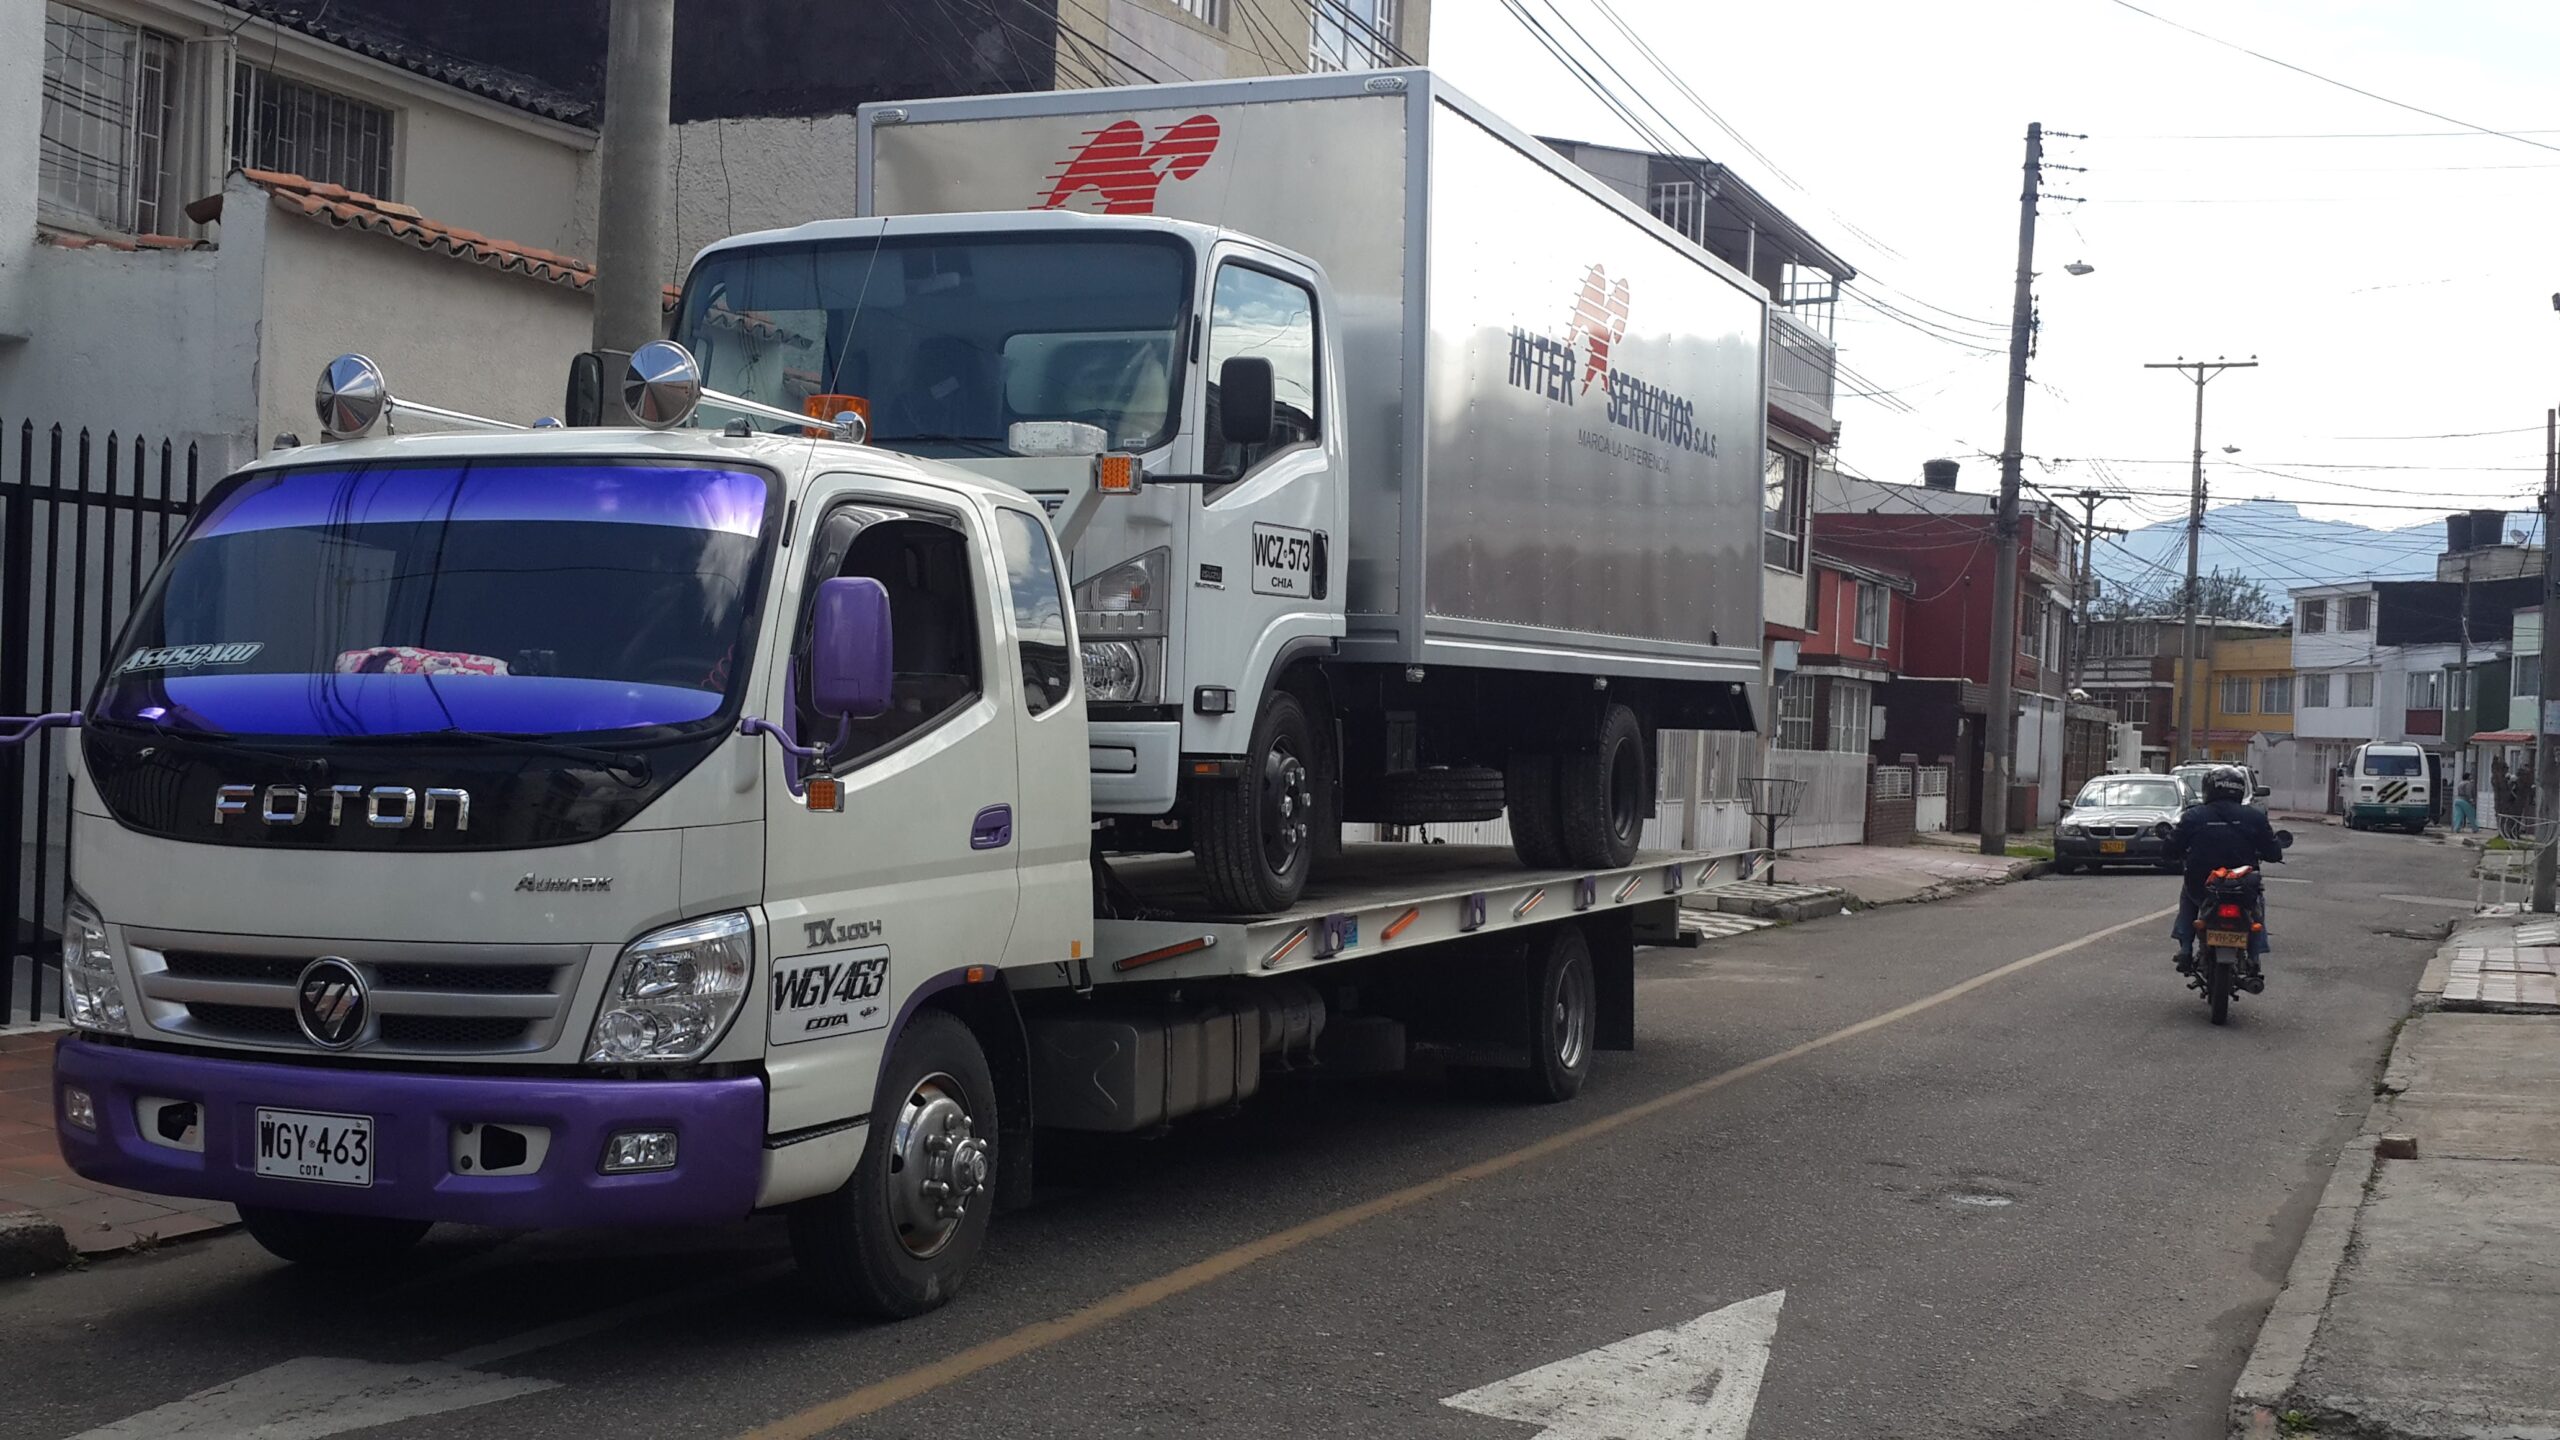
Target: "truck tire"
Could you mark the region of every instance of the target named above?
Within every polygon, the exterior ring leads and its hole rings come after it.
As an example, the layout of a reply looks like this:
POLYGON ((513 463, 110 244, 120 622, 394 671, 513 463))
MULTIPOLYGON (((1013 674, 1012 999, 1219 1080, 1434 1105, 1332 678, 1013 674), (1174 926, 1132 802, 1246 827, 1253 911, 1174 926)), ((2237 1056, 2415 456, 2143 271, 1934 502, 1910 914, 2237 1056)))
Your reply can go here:
POLYGON ((1214 906, 1243 915, 1285 911, 1301 897, 1311 868, 1319 784, 1316 733, 1303 702, 1288 690, 1275 689, 1263 699, 1241 780, 1207 782, 1196 789, 1191 815, 1196 868, 1214 906))
POLYGON ((1614 703, 1606 708, 1597 733, 1597 742, 1590 750, 1566 753, 1558 758, 1558 800, 1566 862, 1576 867, 1609 868, 1625 866, 1634 859, 1642 835, 1649 768, 1645 759, 1643 730, 1632 709, 1614 703))
POLYGON ((258 1244, 282 1260, 313 1269, 344 1270, 375 1264, 412 1248, 431 1229, 431 1222, 364 1216, 339 1215, 244 1205, 238 1207, 243 1227, 258 1244))
POLYGON ((1532 939, 1524 971, 1529 1066, 1525 1070, 1505 1072, 1518 1097, 1536 1103, 1558 1103, 1575 1097, 1589 1075, 1596 1034, 1596 977, 1588 945, 1579 923, 1552 923, 1532 939))
POLYGON ((960 1291, 984 1242, 995 1192, 997 1115, 993 1080, 982 1050, 967 1026, 946 1011, 926 1009, 914 1015, 889 1055, 861 1161, 845 1186, 788 1209, 789 1238, 802 1279, 820 1304, 839 1313, 879 1319, 905 1319, 936 1309, 960 1291))
POLYGON ((1506 796, 1506 777, 1500 772, 1485 767, 1454 767, 1428 769, 1385 777, 1378 790, 1379 822, 1400 825, 1448 824, 1490 820, 1503 814, 1506 796))
POLYGON ((1562 869, 1567 863, 1561 816, 1557 803, 1555 758, 1546 753, 1524 752, 1510 755, 1505 781, 1506 816, 1516 852, 1523 865, 1535 869, 1562 869))

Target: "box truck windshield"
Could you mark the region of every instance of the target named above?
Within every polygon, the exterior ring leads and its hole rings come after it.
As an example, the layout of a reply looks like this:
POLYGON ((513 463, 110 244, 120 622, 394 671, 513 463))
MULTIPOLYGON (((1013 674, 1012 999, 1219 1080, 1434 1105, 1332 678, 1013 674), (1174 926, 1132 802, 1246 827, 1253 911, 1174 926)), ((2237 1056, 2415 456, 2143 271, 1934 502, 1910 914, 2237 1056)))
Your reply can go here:
POLYGON ((320 741, 452 731, 643 738, 699 728, 726 710, 745 673, 756 572, 773 505, 771 480, 760 471, 643 462, 543 465, 447 463, 288 469, 240 476, 219 489, 140 605, 93 713, 105 725, 320 741))
POLYGON ((675 337, 698 357, 710 388, 800 411, 811 396, 851 397, 868 407, 872 442, 926 455, 1002 454, 1009 424, 1029 420, 1075 420, 1102 428, 1116 449, 1146 451, 1167 442, 1175 429, 1183 358, 1178 342, 1189 306, 1191 255, 1179 241, 1138 236, 890 236, 722 250, 705 256, 688 280, 675 337))

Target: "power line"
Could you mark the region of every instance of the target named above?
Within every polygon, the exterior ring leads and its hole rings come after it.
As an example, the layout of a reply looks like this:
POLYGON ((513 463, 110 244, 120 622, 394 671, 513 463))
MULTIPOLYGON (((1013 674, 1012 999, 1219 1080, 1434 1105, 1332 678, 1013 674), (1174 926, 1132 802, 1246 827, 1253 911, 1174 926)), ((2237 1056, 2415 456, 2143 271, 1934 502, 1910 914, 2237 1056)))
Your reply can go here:
POLYGON ((2560 145, 2525 138, 2525 133, 2504 131, 2466 121, 2450 115, 2380 94, 2175 21, 2127 0, 2111 0, 2117 6, 2202 39, 2309 78, 2381 103, 2422 115, 2484 135, 2500 137, 2537 148, 2560 152, 2560 145))

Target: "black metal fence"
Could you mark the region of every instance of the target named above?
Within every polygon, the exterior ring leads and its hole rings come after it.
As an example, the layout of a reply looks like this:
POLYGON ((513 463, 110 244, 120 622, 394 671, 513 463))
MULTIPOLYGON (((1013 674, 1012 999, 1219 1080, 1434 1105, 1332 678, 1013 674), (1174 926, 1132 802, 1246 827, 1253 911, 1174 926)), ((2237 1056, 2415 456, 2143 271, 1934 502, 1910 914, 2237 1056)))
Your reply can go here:
MULTIPOLYGON (((201 477, 198 445, 22 420, 13 427, 0 420, 0 715, 75 709, 84 701, 143 585, 195 506, 201 477)), ((59 925, 68 884, 65 867, 71 806, 63 757, 76 732, 55 730, 0 753, 0 1023, 59 1016, 59 925)))

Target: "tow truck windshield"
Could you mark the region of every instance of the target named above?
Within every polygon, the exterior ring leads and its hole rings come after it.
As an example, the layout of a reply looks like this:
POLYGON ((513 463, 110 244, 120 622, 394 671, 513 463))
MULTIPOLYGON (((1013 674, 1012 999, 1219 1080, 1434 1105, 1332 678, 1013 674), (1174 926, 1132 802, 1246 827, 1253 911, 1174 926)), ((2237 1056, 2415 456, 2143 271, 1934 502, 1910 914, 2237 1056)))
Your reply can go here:
POLYGON ((220 742, 235 736, 323 740, 390 737, 516 739, 607 734, 630 742, 690 731, 726 712, 748 668, 742 648, 775 487, 761 471, 665 463, 445 463, 292 468, 237 477, 216 492, 139 607, 101 690, 96 718, 220 742))
POLYGON ((676 337, 700 360, 708 387, 801 412, 813 396, 850 397, 868 407, 872 443, 930 456, 1002 454, 1010 423, 1034 420, 1079 421, 1104 429, 1113 448, 1144 451, 1165 443, 1175 429, 1189 279, 1189 251, 1171 239, 1122 236, 893 236, 744 248, 707 255, 687 283, 676 337))

